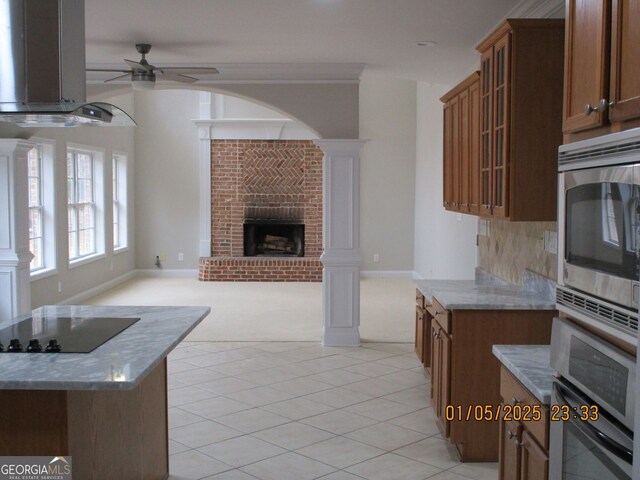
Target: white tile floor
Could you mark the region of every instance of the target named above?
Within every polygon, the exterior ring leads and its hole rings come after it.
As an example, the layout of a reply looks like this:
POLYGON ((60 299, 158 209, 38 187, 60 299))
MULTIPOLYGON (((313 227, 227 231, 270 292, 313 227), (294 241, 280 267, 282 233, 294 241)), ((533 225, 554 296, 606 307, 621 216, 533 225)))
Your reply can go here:
POLYGON ((453 448, 442 439, 436 426, 429 402, 428 377, 416 357, 410 344, 365 343, 361 348, 325 348, 316 343, 294 342, 191 342, 182 344, 169 356, 169 394, 170 480, 312 480, 401 480, 497 480, 497 464, 460 464, 453 448))

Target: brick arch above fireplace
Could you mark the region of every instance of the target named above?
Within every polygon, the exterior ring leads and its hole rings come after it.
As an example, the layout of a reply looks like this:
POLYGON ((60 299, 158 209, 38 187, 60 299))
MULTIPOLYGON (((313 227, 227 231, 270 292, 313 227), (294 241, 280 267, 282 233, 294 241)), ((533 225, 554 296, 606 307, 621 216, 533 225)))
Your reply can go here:
POLYGON ((287 140, 211 140, 211 256, 200 259, 200 280, 321 281, 322 269, 320 258, 322 251, 322 150, 311 141, 287 140), (281 254, 244 257, 245 223, 252 221, 299 224, 304 225, 304 257, 290 257, 281 254))

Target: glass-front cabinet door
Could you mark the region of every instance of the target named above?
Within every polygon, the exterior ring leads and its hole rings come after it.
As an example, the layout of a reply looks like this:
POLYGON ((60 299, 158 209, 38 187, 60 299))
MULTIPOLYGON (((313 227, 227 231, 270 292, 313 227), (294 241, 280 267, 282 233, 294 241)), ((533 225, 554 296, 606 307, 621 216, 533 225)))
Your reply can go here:
POLYGON ((494 59, 493 98, 493 168, 492 191, 492 216, 497 217, 507 217, 509 213, 507 201, 509 184, 508 179, 508 140, 509 74, 509 35, 506 35, 496 43, 493 49, 494 59))
POLYGON ((492 114, 493 106, 492 97, 493 89, 492 85, 493 73, 493 48, 490 48, 481 55, 481 77, 480 94, 481 112, 480 165, 480 214, 484 216, 490 216, 492 204, 492 137, 493 127, 492 114))

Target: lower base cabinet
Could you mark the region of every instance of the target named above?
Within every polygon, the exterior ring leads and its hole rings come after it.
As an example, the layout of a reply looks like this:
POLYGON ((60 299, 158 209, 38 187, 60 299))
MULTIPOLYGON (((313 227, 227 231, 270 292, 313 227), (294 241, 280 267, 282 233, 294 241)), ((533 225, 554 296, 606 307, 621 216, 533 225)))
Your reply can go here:
POLYGON ((431 360, 430 350, 431 346, 429 338, 430 328, 430 322, 429 315, 427 311, 427 306, 429 303, 419 290, 416 288, 416 306, 415 329, 415 351, 418 358, 426 369, 430 367, 430 358, 431 360))
POLYGON ((499 461, 500 471, 499 480, 548 480, 549 463, 548 454, 548 406, 541 403, 516 379, 502 366, 501 371, 501 395, 504 401, 503 405, 510 405, 513 409, 502 409, 511 413, 507 419, 504 415, 500 421, 500 456, 499 461), (517 411, 523 412, 534 406, 540 411, 540 420, 529 419, 525 421, 518 418, 517 411), (517 410, 516 406, 525 407, 517 410))
POLYGON ((434 296, 433 305, 427 305, 427 311, 432 316, 430 332, 431 380, 431 401, 438 425, 444 435, 456 447, 462 462, 496 462, 499 456, 500 418, 482 418, 499 411, 498 407, 501 403, 500 390, 500 362, 492 355, 492 345, 497 344, 549 344, 552 319, 557 312, 553 310, 445 310, 434 296))

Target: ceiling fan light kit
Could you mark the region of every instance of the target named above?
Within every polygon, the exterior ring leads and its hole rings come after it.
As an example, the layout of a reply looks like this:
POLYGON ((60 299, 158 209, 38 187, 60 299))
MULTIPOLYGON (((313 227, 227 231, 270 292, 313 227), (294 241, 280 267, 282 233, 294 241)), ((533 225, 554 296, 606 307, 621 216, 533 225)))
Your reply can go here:
POLYGON ((141 56, 139 61, 124 59, 124 61, 130 68, 129 70, 109 69, 87 69, 87 71, 94 72, 107 72, 118 73, 118 75, 103 81, 106 83, 122 79, 126 77, 130 78, 133 89, 138 90, 151 90, 155 88, 156 78, 171 81, 182 83, 193 83, 198 81, 198 78, 186 74, 215 74, 219 73, 218 69, 211 67, 183 66, 179 67, 158 67, 151 64, 146 60, 146 54, 150 51, 152 46, 149 44, 136 44, 136 49, 141 56))

